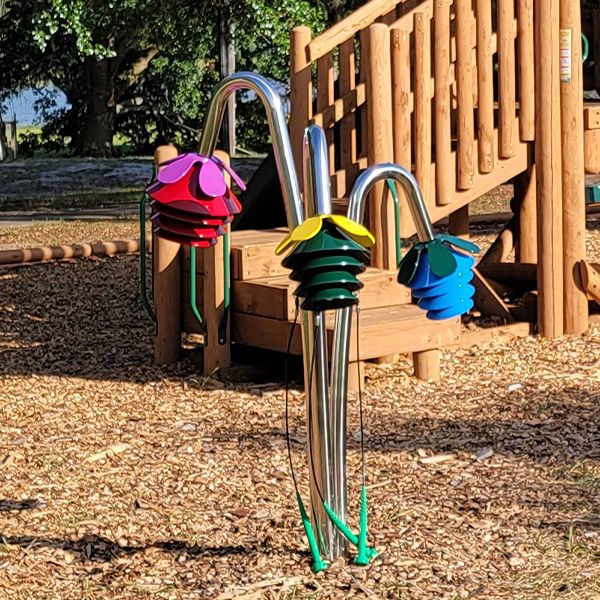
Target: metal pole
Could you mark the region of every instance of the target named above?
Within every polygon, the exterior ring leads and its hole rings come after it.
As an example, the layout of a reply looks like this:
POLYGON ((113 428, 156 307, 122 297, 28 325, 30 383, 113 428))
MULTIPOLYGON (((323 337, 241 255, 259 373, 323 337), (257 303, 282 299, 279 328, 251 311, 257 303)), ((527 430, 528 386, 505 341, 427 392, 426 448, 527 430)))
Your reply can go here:
MULTIPOLYGON (((307 429, 309 433, 309 466, 312 519, 323 554, 330 560, 334 560, 346 550, 346 540, 333 525, 323 507, 323 499, 344 522, 346 518, 345 443, 343 456, 340 456, 336 440, 340 437, 339 427, 345 420, 345 406, 339 407, 330 403, 328 385, 328 351, 325 313, 302 311, 305 348, 310 344, 310 352, 305 363, 307 429), (310 369, 314 365, 313 379, 310 383, 310 369), (314 348, 315 358, 310 357, 314 348), (314 344, 313 330, 317 340, 314 344)), ((305 129, 303 141, 303 165, 306 211, 307 217, 319 214, 332 214, 327 141, 321 128, 313 125, 305 129)))
POLYGON ((288 225, 292 229, 302 223, 304 213, 299 185, 295 168, 288 130, 281 98, 264 77, 250 72, 239 72, 228 77, 217 85, 205 116, 204 124, 199 145, 199 153, 206 155, 213 155, 228 98, 238 90, 246 89, 254 91, 265 106, 279 178, 286 210, 288 225))
MULTIPOLYGON (((330 403, 334 425, 331 441, 334 459, 334 474, 339 477, 335 491, 337 504, 335 510, 342 520, 346 522, 346 416, 348 372, 352 311, 352 307, 336 310, 331 363, 332 367, 331 376, 330 403)), ((434 236, 433 228, 418 184, 410 172, 398 165, 390 163, 384 163, 367 168, 357 179, 350 194, 348 212, 348 217, 361 224, 364 217, 364 208, 369 192, 376 183, 384 179, 393 179, 402 185, 408 199, 410 209, 416 225, 420 241, 431 241, 434 236)))

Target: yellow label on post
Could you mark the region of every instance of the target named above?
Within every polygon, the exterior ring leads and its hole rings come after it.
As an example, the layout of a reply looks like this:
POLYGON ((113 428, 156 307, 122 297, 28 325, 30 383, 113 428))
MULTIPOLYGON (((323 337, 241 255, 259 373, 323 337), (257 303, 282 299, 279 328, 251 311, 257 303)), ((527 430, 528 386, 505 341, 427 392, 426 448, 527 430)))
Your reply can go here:
POLYGON ((572 29, 560 29, 560 81, 564 84, 570 84, 572 81, 572 29))

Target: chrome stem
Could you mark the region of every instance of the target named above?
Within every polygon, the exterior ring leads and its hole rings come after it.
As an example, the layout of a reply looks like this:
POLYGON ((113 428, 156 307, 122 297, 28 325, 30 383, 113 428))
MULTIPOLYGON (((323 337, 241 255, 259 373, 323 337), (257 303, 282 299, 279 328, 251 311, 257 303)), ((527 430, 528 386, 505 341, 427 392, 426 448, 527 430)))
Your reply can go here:
POLYGON ((301 193, 295 168, 289 135, 281 98, 265 78, 252 72, 240 72, 231 75, 222 80, 214 89, 212 98, 206 113, 198 150, 202 155, 212 155, 215 149, 228 99, 234 93, 239 90, 250 90, 256 93, 264 105, 269 126, 277 169, 285 205, 288 224, 291 229, 297 227, 304 219, 301 193))
MULTIPOLYGON (((328 350, 325 312, 316 312, 302 311, 304 347, 306 352, 312 338, 313 343, 310 348, 305 365, 307 429, 309 433, 309 466, 312 519, 324 555, 330 560, 334 560, 346 550, 345 540, 335 528, 324 510, 323 501, 336 510, 339 504, 339 464, 336 460, 336 449, 333 440, 337 438, 336 426, 337 408, 329 403, 328 376, 328 350), (310 395, 308 387, 310 379, 308 372, 311 364, 315 365, 310 395), (312 359, 313 348, 316 354, 312 359), (315 345, 313 335, 317 336, 315 345)), ((332 214, 327 144, 323 129, 313 125, 306 128, 303 140, 304 189, 307 218, 319 214, 332 214)))

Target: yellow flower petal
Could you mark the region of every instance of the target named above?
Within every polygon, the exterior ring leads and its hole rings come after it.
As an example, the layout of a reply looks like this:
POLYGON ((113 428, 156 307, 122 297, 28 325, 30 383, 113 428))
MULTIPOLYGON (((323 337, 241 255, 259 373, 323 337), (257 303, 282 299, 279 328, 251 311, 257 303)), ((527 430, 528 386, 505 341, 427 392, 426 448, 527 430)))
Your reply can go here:
POLYGON ((331 215, 326 218, 332 222, 355 241, 365 247, 372 247, 375 243, 375 238, 367 228, 360 224, 348 218, 341 215, 331 215))
POLYGON ((309 240, 319 233, 322 227, 323 219, 326 217, 322 215, 316 215, 306 220, 293 230, 290 235, 293 241, 298 242, 309 240))
POLYGON ((291 233, 286 235, 284 239, 279 243, 275 250, 275 255, 280 255, 286 251, 292 246, 296 244, 291 238, 291 233))

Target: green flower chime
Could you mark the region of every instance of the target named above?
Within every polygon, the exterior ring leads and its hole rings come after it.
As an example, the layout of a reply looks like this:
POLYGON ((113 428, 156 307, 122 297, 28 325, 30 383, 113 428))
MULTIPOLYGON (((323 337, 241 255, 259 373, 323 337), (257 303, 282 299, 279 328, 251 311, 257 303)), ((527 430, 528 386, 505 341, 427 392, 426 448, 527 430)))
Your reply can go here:
POLYGON ((278 255, 293 248, 282 262, 283 266, 292 270, 290 278, 300 284, 294 294, 303 299, 301 309, 315 311, 344 308, 357 304, 358 298, 354 293, 364 286, 355 276, 365 270, 370 258, 370 248, 374 243, 374 238, 366 228, 345 217, 337 215, 320 215, 308 219, 288 235, 275 250, 278 255))

